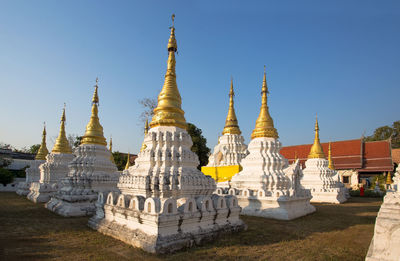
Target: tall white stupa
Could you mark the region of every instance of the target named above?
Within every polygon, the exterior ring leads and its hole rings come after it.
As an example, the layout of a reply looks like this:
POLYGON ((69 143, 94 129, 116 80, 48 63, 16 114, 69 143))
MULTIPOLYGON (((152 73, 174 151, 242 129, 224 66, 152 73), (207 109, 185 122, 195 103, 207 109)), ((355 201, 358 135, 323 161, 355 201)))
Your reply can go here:
POLYGON ((152 253, 163 253, 170 252, 197 244, 212 239, 219 234, 232 232, 244 229, 245 225, 239 218, 240 209, 235 196, 220 196, 212 193, 216 187, 214 180, 197 169, 199 162, 197 155, 191 151, 192 141, 187 131, 187 125, 181 105, 181 97, 177 87, 175 68, 175 54, 177 50, 177 43, 175 37, 175 29, 172 25, 168 46, 168 62, 164 85, 158 97, 158 104, 154 111, 154 115, 150 124, 150 128, 144 138, 144 145, 139 153, 134 165, 125 170, 119 180, 118 187, 122 193, 99 193, 96 213, 89 221, 89 226, 101 232, 152 253))
POLYGON ((398 166, 393 181, 392 188, 387 190, 387 191, 375 222, 374 234, 365 260, 368 261, 400 261, 400 187, 400 169, 398 166))
POLYGON ((260 112, 254 129, 251 136, 252 139, 248 146, 249 155, 241 162, 243 170, 234 176, 231 180, 231 187, 229 194, 236 195, 242 208, 242 214, 247 215, 264 217, 285 220, 290 220, 314 212, 315 208, 310 203, 311 196, 307 190, 302 189, 299 183, 301 172, 298 161, 290 166, 287 166, 287 161, 279 152, 281 148, 281 144, 278 138, 278 133, 274 126, 267 103, 267 97, 268 91, 265 70, 263 80, 261 95, 262 101, 260 112))
POLYGON ((234 107, 234 96, 233 81, 231 78, 231 82, 229 96, 229 107, 222 135, 218 139, 218 143, 214 148, 213 152, 209 157, 208 165, 201 168, 201 170, 204 174, 209 175, 217 181, 217 186, 228 187, 230 179, 242 169, 240 163, 242 159, 246 157, 248 153, 246 144, 244 144, 244 140, 239 127, 234 107))
POLYGON ((65 127, 66 116, 65 118, 65 107, 64 107, 61 119, 60 130, 59 134, 57 138, 54 146, 51 153, 47 155, 46 162, 39 166, 40 172, 40 178, 38 182, 33 182, 30 188, 30 192, 27 196, 27 198, 36 203, 40 202, 41 203, 48 202, 53 194, 56 193, 59 188, 59 185, 62 179, 66 177, 68 173, 68 164, 73 160, 74 156, 72 152, 66 136, 65 127))
POLYGON ((312 195, 311 202, 320 203, 332 203, 339 204, 347 201, 345 189, 338 180, 336 171, 334 170, 332 161, 326 159, 321 144, 320 145, 318 120, 316 117, 315 128, 315 138, 306 162, 305 163, 305 169, 303 169, 303 176, 301 180, 301 183, 304 188, 309 189, 312 195))
POLYGON ((44 126, 42 134, 42 141, 34 160, 31 162, 30 167, 25 170, 26 176, 26 178, 24 182, 20 182, 18 185, 16 192, 17 194, 22 196, 26 196, 29 194, 31 185, 34 182, 38 182, 40 178, 40 173, 39 166, 46 161, 46 157, 49 153, 47 148, 46 141, 46 127, 44 126))
POLYGON ((96 78, 96 83, 92 101, 92 114, 89 122, 86 127, 86 131, 79 146, 74 151, 75 158, 69 164, 69 173, 62 181, 59 189, 46 205, 47 208, 63 216, 79 216, 92 215, 95 211, 95 204, 98 192, 118 191, 117 184, 120 174, 117 169, 111 158, 112 154, 106 147, 107 143, 103 133, 103 128, 100 123, 98 115, 99 98, 98 95, 98 81, 96 78))

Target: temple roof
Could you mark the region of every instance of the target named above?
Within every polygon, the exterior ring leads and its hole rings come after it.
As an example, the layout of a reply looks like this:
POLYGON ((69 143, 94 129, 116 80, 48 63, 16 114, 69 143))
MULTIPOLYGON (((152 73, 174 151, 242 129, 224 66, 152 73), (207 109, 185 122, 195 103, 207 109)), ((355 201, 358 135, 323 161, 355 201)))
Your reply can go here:
MULTIPOLYGON (((356 139, 354 140, 348 140, 332 142, 331 145, 332 159, 336 170, 354 169, 360 172, 369 172, 392 171, 393 167, 390 148, 390 141, 363 142, 362 139, 356 139)), ((312 144, 306 144, 304 145, 288 146, 281 149, 280 153, 292 163, 296 154, 299 159, 303 167, 306 160, 307 160, 309 151, 310 151, 312 144)), ((320 143, 324 151, 329 151, 329 143, 320 143)))
POLYGON ((391 155, 392 153, 392 158, 393 162, 397 163, 398 165, 400 162, 400 148, 396 148, 398 149, 392 149, 391 155))

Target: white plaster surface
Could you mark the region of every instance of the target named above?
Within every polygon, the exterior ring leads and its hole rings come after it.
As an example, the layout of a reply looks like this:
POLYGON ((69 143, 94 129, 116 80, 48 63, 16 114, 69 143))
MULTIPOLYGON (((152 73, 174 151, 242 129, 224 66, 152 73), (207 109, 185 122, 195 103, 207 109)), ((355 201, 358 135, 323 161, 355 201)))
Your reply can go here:
POLYGON ((30 167, 25 170, 26 176, 26 178, 24 182, 20 182, 17 189, 16 193, 19 195, 23 196, 27 196, 28 195, 30 191, 30 187, 32 182, 38 182, 40 178, 40 172, 39 167, 43 162, 44 164, 45 160, 32 160, 31 163, 30 167))
POLYGON ((244 144, 244 140, 243 136, 236 134, 225 134, 220 136, 218 140, 218 144, 214 148, 213 153, 209 157, 209 161, 207 167, 214 167, 225 166, 240 165, 242 159, 246 157, 248 153, 246 144, 244 144))

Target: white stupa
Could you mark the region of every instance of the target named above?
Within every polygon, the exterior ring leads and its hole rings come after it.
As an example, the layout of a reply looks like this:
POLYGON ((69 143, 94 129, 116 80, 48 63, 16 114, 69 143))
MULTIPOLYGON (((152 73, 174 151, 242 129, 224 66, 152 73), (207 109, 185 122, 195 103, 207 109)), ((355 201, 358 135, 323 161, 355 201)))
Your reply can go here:
POLYGON ((44 125, 42 136, 42 141, 34 160, 31 162, 30 167, 25 170, 26 175, 26 179, 24 182, 20 182, 18 185, 16 192, 17 194, 22 196, 26 196, 29 194, 31 185, 34 182, 38 182, 40 178, 40 173, 39 166, 46 161, 46 157, 49 153, 46 145, 46 129, 44 125))
POLYGON ((385 197, 377 216, 374 231, 374 233, 365 261, 400 261, 400 187, 400 169, 398 166, 393 180, 392 189, 387 190, 385 197))
POLYGON ((48 202, 51 196, 59 190, 59 185, 62 179, 66 177, 68 173, 68 163, 72 161, 74 157, 67 139, 65 129, 65 107, 64 107, 61 119, 60 131, 58 137, 51 153, 47 155, 46 162, 39 166, 40 172, 40 178, 38 182, 33 182, 31 185, 29 195, 28 193, 27 198, 36 203, 40 202, 41 203, 48 202))
POLYGON ((95 203, 98 196, 98 192, 118 191, 117 184, 120 175, 111 159, 111 152, 106 148, 107 143, 103 133, 103 128, 99 122, 98 111, 99 98, 98 97, 98 80, 96 79, 95 89, 92 101, 92 114, 89 122, 86 127, 86 132, 82 139, 81 144, 74 151, 75 158, 69 164, 69 173, 62 181, 59 189, 46 205, 47 208, 63 216, 77 216, 92 215, 95 211, 95 203))
POLYGON ((246 157, 248 153, 246 144, 244 144, 244 140, 239 127, 237 118, 235 113, 233 97, 234 97, 233 80, 231 80, 231 83, 229 95, 229 107, 222 135, 218 139, 218 143, 214 148, 213 152, 209 157, 209 161, 207 166, 201 168, 202 172, 207 175, 209 175, 217 181, 217 186, 228 187, 230 179, 242 169, 240 163, 242 159, 246 157))
POLYGON ((168 48, 169 56, 164 85, 158 97, 158 104, 154 111, 154 115, 150 124, 150 129, 144 139, 144 144, 133 166, 123 172, 117 185, 122 193, 99 194, 96 213, 89 221, 89 226, 101 232, 152 253, 163 253, 170 252, 211 239, 220 234, 244 229, 245 225, 239 218, 240 209, 235 196, 220 196, 212 193, 216 187, 214 180, 197 169, 199 163, 197 155, 191 151, 192 141, 186 129, 187 125, 181 105, 181 98, 176 84, 175 63, 175 54, 177 47, 175 36, 175 29, 172 25, 168 48))
POLYGON ((336 171, 331 168, 333 168, 332 163, 326 159, 321 144, 320 145, 318 119, 316 119, 315 128, 315 138, 309 154, 308 159, 305 163, 305 169, 303 169, 303 176, 301 180, 301 183, 304 188, 309 189, 312 195, 311 202, 320 203, 332 203, 339 204, 347 201, 345 188, 338 180, 336 171))
POLYGON ((234 176, 231 181, 231 187, 229 194, 237 195, 239 204, 242 208, 242 214, 247 215, 258 216, 277 219, 290 220, 314 212, 315 208, 310 203, 310 196, 309 191, 302 189, 299 185, 299 180, 301 174, 298 161, 290 166, 287 166, 287 161, 279 152, 281 148, 281 144, 279 140, 277 131, 274 127, 273 121, 269 113, 267 102, 267 97, 268 91, 265 71, 264 74, 262 92, 262 103, 259 116, 251 136, 252 139, 248 146, 249 155, 241 162, 243 170, 234 176))

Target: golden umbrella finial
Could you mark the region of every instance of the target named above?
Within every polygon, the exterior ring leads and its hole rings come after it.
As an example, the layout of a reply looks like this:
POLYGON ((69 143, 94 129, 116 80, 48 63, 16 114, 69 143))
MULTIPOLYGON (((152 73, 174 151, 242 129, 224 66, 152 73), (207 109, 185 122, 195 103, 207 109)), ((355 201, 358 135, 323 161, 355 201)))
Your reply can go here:
POLYGON ((234 100, 233 100, 235 93, 234 95, 233 82, 233 78, 231 75, 231 80, 229 96, 229 106, 228 113, 226 119, 225 126, 223 130, 222 134, 236 134, 240 135, 242 133, 241 132, 238 125, 238 121, 235 113, 234 106, 234 100))
POLYGON ((317 115, 316 113, 315 131, 315 137, 314 142, 309 153, 308 158, 325 158, 325 154, 324 153, 322 147, 320 143, 319 134, 319 128, 317 115))
POLYGON ((331 142, 329 142, 328 153, 328 159, 329 163, 328 168, 333 170, 335 169, 332 157, 331 146, 331 142))
POLYGON ((44 126, 42 134, 42 141, 38 151, 35 157, 36 160, 46 160, 46 156, 47 156, 49 152, 47 148, 46 141, 46 124, 44 121, 44 126))
POLYGON ((125 168, 125 170, 129 169, 130 165, 130 154, 128 151, 127 160, 124 170, 125 168))
POLYGON ((96 78, 96 83, 94 92, 92 100, 92 112, 90 120, 86 127, 86 131, 82 139, 81 144, 96 144, 105 146, 107 145, 106 140, 103 134, 103 128, 99 122, 98 111, 99 100, 98 93, 98 78, 96 78))
POLYGON ((175 37, 175 29, 172 25, 171 32, 167 47, 169 54, 167 65, 167 71, 165 75, 165 79, 164 84, 161 91, 158 96, 158 102, 157 106, 154 110, 154 115, 150 124, 151 128, 159 126, 173 126, 185 129, 187 128, 187 124, 184 116, 184 112, 181 108, 181 97, 177 85, 176 80, 175 63, 176 65, 175 57, 175 53, 177 50, 177 43, 175 37))
POLYGON ((269 113, 269 110, 267 102, 267 94, 269 93, 266 80, 266 70, 264 65, 264 71, 262 89, 261 94, 262 98, 262 102, 259 115, 257 121, 256 119, 256 124, 255 128, 252 133, 251 137, 252 139, 260 137, 264 137, 273 138, 277 139, 279 137, 277 131, 274 127, 273 119, 272 118, 269 113))
POLYGON ((110 157, 111 162, 115 164, 114 158, 112 152, 112 144, 113 146, 112 141, 112 136, 110 135, 109 150, 111 154, 110 157))
MULTIPOLYGON (((144 130, 145 138, 148 133, 149 129, 149 127, 148 120, 146 119, 144 130)), ((143 141, 140 151, 140 152, 147 148, 147 145, 143 142, 145 141, 143 141)))
POLYGON ((174 24, 175 14, 172 14, 171 19, 172 17, 172 27, 174 27, 174 24))
POLYGON ((61 118, 60 131, 55 144, 52 150, 52 153, 63 153, 70 154, 72 153, 71 148, 67 139, 65 129, 65 124, 66 118, 65 114, 66 104, 64 103, 63 113, 62 114, 61 118))

